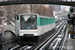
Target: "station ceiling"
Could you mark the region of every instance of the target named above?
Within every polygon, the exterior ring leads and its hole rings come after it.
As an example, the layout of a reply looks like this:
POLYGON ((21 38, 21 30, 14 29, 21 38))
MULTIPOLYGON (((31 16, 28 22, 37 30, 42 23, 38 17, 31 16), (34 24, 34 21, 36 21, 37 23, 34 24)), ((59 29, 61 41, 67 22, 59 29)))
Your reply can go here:
POLYGON ((62 5, 75 6, 75 1, 73 0, 68 0, 70 1, 66 0, 0 0, 0 6, 4 5, 8 5, 19 4, 49 4, 62 5))

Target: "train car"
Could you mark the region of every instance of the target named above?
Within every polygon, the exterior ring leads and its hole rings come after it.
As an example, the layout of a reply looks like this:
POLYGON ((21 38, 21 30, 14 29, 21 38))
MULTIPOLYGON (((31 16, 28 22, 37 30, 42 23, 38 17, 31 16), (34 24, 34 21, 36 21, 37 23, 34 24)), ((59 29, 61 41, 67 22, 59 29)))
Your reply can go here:
POLYGON ((55 18, 54 17, 44 16, 43 16, 33 13, 30 14, 20 14, 19 17, 19 35, 21 43, 24 42, 22 43, 26 42, 24 43, 30 42, 28 43, 33 42, 39 42, 43 39, 47 37, 47 34, 52 34, 47 32, 54 30, 53 31, 55 30, 55 18))

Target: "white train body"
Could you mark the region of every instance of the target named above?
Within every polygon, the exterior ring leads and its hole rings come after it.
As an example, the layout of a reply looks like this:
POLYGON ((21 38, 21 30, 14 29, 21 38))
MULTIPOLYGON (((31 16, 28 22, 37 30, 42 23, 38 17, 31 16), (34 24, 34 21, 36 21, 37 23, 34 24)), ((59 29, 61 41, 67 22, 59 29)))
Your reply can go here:
POLYGON ((45 34, 45 33, 55 28, 55 18, 54 17, 48 17, 48 16, 41 16, 37 14, 21 14, 19 15, 19 35, 20 37, 26 36, 26 37, 37 37, 38 36, 38 37, 45 34), (25 23, 23 23, 23 17, 25 22, 25 23), (35 20, 33 18, 36 18, 35 20), (33 20, 34 22, 31 21, 33 20), (35 25, 32 24, 34 23, 35 25), (27 22, 29 22, 29 24, 27 22), (35 16, 37 16, 35 17, 35 16), (27 17, 26 16, 27 16, 27 17), (21 22, 22 22, 22 23, 21 22), (25 24, 26 23, 26 24, 25 24), (29 25, 30 24, 30 25, 29 25), (34 27, 35 26, 35 27, 34 27))

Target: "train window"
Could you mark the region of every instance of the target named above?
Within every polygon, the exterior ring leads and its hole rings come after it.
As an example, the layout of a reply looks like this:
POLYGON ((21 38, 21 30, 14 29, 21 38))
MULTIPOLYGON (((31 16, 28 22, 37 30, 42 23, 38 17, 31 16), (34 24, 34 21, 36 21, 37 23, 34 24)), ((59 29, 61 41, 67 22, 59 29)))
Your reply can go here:
POLYGON ((40 18, 40 25, 43 26, 44 24, 44 18, 40 18))
POLYGON ((20 15, 20 28, 23 29, 37 29, 37 16, 35 15, 20 15))

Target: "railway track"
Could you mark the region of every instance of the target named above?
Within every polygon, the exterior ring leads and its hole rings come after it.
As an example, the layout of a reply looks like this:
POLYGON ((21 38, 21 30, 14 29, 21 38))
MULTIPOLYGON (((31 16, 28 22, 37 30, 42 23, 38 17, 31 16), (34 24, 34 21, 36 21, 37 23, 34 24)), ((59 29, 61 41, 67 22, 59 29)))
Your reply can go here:
POLYGON ((51 41, 55 39, 53 38, 56 38, 58 34, 59 34, 63 27, 65 23, 61 26, 61 27, 56 33, 49 37, 48 36, 48 40, 47 38, 44 42, 40 43, 40 45, 37 45, 35 46, 31 49, 29 50, 46 50, 47 46, 48 48, 49 43, 53 42, 51 41))
POLYGON ((60 22, 56 22, 56 26, 60 24, 62 21, 58 21, 60 22))
POLYGON ((61 49, 63 44, 62 43, 64 39, 65 35, 66 37, 66 32, 68 31, 64 31, 68 29, 67 28, 65 24, 61 32, 54 40, 50 45, 48 49, 49 50, 60 50, 61 49))
POLYGON ((32 48, 32 46, 24 45, 26 46, 17 45, 12 48, 8 49, 9 50, 26 50, 32 48))
POLYGON ((35 46, 31 46, 31 45, 19 45, 19 44, 14 44, 14 45, 12 45, 11 47, 7 48, 7 50, 38 50, 43 47, 44 45, 46 45, 46 43, 48 43, 49 40, 51 41, 52 40, 55 38, 54 36, 57 36, 58 34, 60 32, 63 26, 65 25, 63 24, 64 22, 62 22, 62 24, 60 24, 60 26, 58 28, 61 26, 61 28, 60 28, 57 33, 51 34, 51 36, 47 38, 45 41, 39 43, 36 45, 35 46), (62 26, 61 25, 62 25, 62 26))

